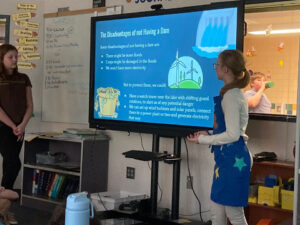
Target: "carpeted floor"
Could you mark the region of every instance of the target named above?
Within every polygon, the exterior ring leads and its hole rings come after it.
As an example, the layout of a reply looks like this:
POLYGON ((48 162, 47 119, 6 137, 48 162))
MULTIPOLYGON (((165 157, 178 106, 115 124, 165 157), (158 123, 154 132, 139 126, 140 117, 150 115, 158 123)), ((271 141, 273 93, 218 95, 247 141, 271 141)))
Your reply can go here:
POLYGON ((47 225, 49 220, 51 216, 51 213, 26 207, 22 206, 21 206, 19 201, 17 201, 12 203, 11 209, 10 211, 14 213, 19 225, 47 225))

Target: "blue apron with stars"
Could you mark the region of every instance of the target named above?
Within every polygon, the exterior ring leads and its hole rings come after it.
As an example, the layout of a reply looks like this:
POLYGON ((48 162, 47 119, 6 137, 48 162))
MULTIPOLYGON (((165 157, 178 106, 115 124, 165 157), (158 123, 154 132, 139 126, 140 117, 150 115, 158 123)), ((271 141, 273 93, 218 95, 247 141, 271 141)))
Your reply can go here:
MULTIPOLYGON (((247 147, 242 136, 241 136, 238 141, 232 143, 221 145, 212 145, 212 151, 214 154, 215 163, 213 181, 211 193, 211 200, 215 202, 223 205, 232 206, 244 206, 248 205, 248 194, 250 178, 250 166, 251 164, 249 152, 247 147)), ((222 98, 221 96, 215 96, 214 99, 215 107, 214 112, 215 120, 213 134, 218 134, 224 132, 226 129, 224 116, 221 104, 222 98)))

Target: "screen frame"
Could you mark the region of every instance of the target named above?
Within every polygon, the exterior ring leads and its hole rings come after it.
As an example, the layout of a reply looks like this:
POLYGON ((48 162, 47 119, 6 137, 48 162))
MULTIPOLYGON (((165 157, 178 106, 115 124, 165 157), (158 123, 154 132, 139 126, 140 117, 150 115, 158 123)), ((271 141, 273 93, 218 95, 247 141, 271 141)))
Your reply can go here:
MULTIPOLYGON (((154 133, 161 136, 172 137, 184 137, 198 130, 207 130, 210 128, 195 126, 187 126, 166 124, 152 123, 128 121, 113 120, 107 119, 94 119, 94 78, 95 60, 90 60, 90 81, 89 104, 89 125, 91 128, 123 131, 143 133, 154 133)), ((168 9, 163 9, 154 11, 150 11, 115 15, 94 17, 91 18, 91 44, 90 59, 95 59, 95 46, 96 22, 101 21, 134 18, 141 17, 158 16, 162 15, 183 13, 217 9, 237 7, 237 25, 236 48, 241 51, 243 51, 245 29, 244 22, 244 3, 241 1, 233 1, 229 2, 222 2, 212 3, 208 5, 204 5, 180 8, 168 9)))

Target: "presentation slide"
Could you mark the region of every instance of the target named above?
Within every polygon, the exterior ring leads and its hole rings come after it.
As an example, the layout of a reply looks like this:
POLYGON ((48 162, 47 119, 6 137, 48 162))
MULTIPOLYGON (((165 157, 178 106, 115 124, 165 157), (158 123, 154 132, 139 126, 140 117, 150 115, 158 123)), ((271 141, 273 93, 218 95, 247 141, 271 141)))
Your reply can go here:
POLYGON ((218 54, 225 49, 236 49, 237 19, 237 8, 227 8, 194 12, 109 20, 101 20, 96 22, 95 37, 94 100, 94 118, 114 120, 202 127, 213 127, 213 97, 218 95, 223 83, 217 79, 216 72, 213 67, 213 63, 216 63, 218 54))

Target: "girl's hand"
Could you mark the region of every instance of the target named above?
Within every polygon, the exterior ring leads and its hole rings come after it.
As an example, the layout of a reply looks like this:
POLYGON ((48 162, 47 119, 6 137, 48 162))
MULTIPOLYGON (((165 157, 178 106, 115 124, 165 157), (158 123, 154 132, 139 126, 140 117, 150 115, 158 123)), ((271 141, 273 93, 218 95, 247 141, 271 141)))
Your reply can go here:
POLYGON ((23 133, 19 135, 18 136, 17 141, 23 141, 24 137, 24 133, 23 133))
POLYGON ((193 142, 199 144, 198 139, 198 138, 200 134, 198 134, 198 132, 193 133, 195 134, 189 134, 191 135, 187 136, 187 140, 191 142, 193 142))
POLYGON ((22 141, 24 137, 24 127, 19 125, 20 126, 18 126, 15 128, 13 130, 14 135, 17 136, 17 141, 22 141))
POLYGON ((24 134, 25 130, 25 125, 23 125, 22 123, 18 125, 17 128, 17 132, 20 134, 24 134))
POLYGON ((199 144, 199 143, 198 139, 200 135, 208 135, 207 131, 198 131, 193 134, 189 134, 191 135, 187 136, 187 140, 195 143, 199 144))
POLYGON ((209 135, 207 131, 198 131, 194 133, 199 136, 200 135, 209 135))

